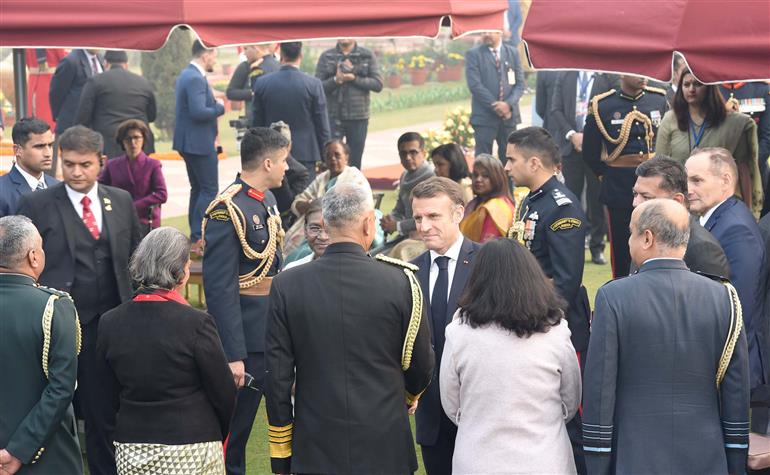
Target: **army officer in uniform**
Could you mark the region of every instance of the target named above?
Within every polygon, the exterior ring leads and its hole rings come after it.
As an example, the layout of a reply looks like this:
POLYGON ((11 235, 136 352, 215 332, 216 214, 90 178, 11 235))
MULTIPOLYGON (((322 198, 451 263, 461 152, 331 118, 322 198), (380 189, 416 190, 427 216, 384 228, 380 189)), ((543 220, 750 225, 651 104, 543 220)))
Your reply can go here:
POLYGON ((614 89, 594 97, 591 101, 583 133, 583 158, 601 180, 600 200, 606 205, 608 211, 612 269, 614 278, 628 275, 631 263, 628 244, 630 216, 633 209, 633 195, 632 190, 636 180, 635 169, 639 164, 654 156, 654 138, 666 107, 665 90, 646 86, 647 79, 634 76, 620 76, 620 90, 614 89))
MULTIPOLYGON (((505 170, 517 185, 528 187, 531 191, 517 208, 517 218, 509 232, 509 237, 517 240, 528 248, 535 256, 547 277, 553 280, 555 288, 568 304, 566 315, 572 342, 579 360, 588 347, 590 306, 586 291, 581 285, 584 268, 584 247, 586 232, 586 219, 578 198, 555 177, 561 154, 549 133, 541 127, 529 127, 510 133, 507 142, 505 170)), ((579 414, 567 424, 578 473, 585 473, 585 464, 582 455, 579 414)))
POLYGON ((351 184, 339 184, 323 197, 323 217, 331 242, 322 256, 312 262, 285 271, 276 278, 271 290, 266 352, 267 380, 266 390, 271 462, 273 473, 356 474, 407 474, 417 470, 417 460, 407 412, 430 382, 434 366, 434 358, 422 291, 414 273, 416 266, 383 256, 373 260, 366 252, 375 236, 375 214, 370 190, 351 184), (292 387, 296 379, 296 394, 292 402, 292 387))
POLYGON ((39 286, 35 283, 45 267, 45 256, 40 235, 30 219, 20 216, 0 217, 0 306, 2 313, 0 320, 0 372, 3 388, 0 393, 0 473, 14 473, 19 470, 26 474, 83 474, 83 466, 76 432, 72 401, 75 389, 80 338, 80 327, 73 302, 67 293, 39 286))
MULTIPOLYGON (((210 204, 204 216, 202 233, 205 243, 203 262, 203 279, 208 311, 215 319, 226 356, 238 387, 243 387, 246 373, 253 376, 255 385, 261 389, 264 376, 265 320, 271 281, 282 265, 280 249, 283 232, 275 199, 269 189, 280 186, 287 168, 289 141, 277 131, 265 128, 254 128, 247 131, 241 143, 241 172, 234 182, 210 204)), ((262 394, 250 389, 242 389, 239 393, 226 450, 225 461, 228 474, 245 474, 245 449, 262 394)))

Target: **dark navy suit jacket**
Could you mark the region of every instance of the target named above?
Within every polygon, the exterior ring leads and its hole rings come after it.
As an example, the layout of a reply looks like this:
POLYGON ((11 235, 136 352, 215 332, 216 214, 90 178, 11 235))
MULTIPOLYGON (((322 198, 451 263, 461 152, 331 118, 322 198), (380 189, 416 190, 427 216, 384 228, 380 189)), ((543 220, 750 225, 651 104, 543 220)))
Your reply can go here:
MULTIPOLYGON (((430 298, 429 279, 431 263, 430 251, 426 251, 411 262, 419 267, 416 275, 422 289, 427 309, 427 314, 431 330, 431 337, 436 359, 436 364, 432 381, 421 397, 415 417, 416 427, 416 441, 422 445, 435 445, 438 436, 441 417, 443 410, 440 399, 439 384, 439 370, 443 341, 438 344, 434 341, 433 319, 430 308, 430 298)), ((445 324, 449 324, 457 308, 459 299, 466 285, 473 261, 474 253, 482 246, 464 237, 455 270, 449 295, 445 324)))
POLYGON ((504 122, 506 126, 512 127, 521 122, 519 107, 519 101, 524 92, 525 86, 525 79, 518 51, 507 43, 501 43, 500 50, 502 73, 498 72, 494 55, 486 45, 477 46, 466 53, 466 80, 472 95, 471 115, 470 120, 471 124, 483 126, 498 126, 502 120, 493 109, 491 104, 499 100, 500 80, 503 84, 503 101, 509 104, 512 110, 511 118, 504 122), (507 79, 509 69, 515 76, 515 84, 511 84, 507 79))
MULTIPOLYGON (((0 217, 16 214, 18 207, 18 202, 21 196, 33 191, 27 182, 14 165, 8 173, 0 177, 0 217)), ((50 187, 60 182, 44 173, 45 184, 50 187)))
POLYGON ((765 326, 763 307, 764 292, 763 285, 763 270, 765 263, 765 246, 758 226, 750 210, 737 198, 731 197, 717 208, 709 218, 704 227, 714 235, 720 243, 728 260, 730 269, 730 279, 737 291, 742 304, 743 316, 749 347, 749 358, 751 373, 751 387, 754 388, 763 383, 762 353, 764 348, 763 330, 765 326))
MULTIPOLYGON (((93 70, 83 49, 77 49, 70 52, 58 65, 52 78, 49 93, 49 100, 53 118, 57 122, 55 131, 58 135, 68 128, 76 124, 76 117, 82 92, 87 80, 93 76, 93 70)), ((97 55, 97 60, 104 71, 103 61, 97 55)))
POLYGON ((291 155, 301 162, 313 162, 321 160, 321 151, 325 142, 331 138, 325 95, 321 81, 302 72, 294 66, 284 64, 279 71, 261 77, 254 85, 254 99, 255 105, 254 126, 268 127, 271 123, 283 120, 289 125, 292 137, 291 155))
POLYGON ((207 80, 195 66, 189 64, 178 77, 175 88, 176 108, 176 119, 173 140, 173 149, 183 154, 188 154, 208 156, 216 153, 215 141, 218 132, 217 123, 217 118, 224 113, 224 106, 216 101, 207 80))

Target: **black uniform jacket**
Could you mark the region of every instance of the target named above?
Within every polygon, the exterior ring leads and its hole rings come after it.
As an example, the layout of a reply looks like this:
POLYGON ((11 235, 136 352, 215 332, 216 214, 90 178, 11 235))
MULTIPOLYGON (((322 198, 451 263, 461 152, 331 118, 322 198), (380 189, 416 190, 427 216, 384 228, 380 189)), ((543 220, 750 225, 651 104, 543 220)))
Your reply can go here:
POLYGON ((421 393, 429 384, 434 366, 427 315, 424 304, 409 369, 402 370, 402 350, 412 311, 413 290, 402 267, 375 261, 356 243, 334 243, 316 261, 284 271, 275 278, 271 287, 266 346, 266 392, 272 466, 274 473, 410 474, 418 468, 405 400, 421 393), (296 382, 295 400, 292 406, 292 386, 296 382))
POLYGON ((589 329, 589 311, 586 307, 587 297, 581 286, 584 268, 584 247, 587 221, 578 199, 561 183, 554 177, 552 177, 538 189, 531 192, 520 205, 520 219, 526 224, 523 236, 524 243, 536 257, 546 276, 552 279, 556 289, 569 305, 566 313, 573 345, 577 351, 584 351, 588 347, 589 329))
MULTIPOLYGON (((609 207, 631 209, 633 200, 632 190, 636 180, 635 167, 612 167, 602 160, 603 148, 609 155, 618 145, 608 142, 599 129, 593 109, 589 109, 584 129, 583 148, 583 158, 597 176, 602 177, 600 201, 609 207)), ((598 114, 604 127, 611 138, 616 139, 620 136, 623 122, 627 115, 638 110, 650 118, 653 134, 656 132, 666 108, 664 91, 647 88, 634 97, 628 96, 619 89, 598 99, 598 114)), ((630 128, 628 140, 619 155, 650 154, 654 153, 654 136, 652 147, 648 147, 645 127, 639 120, 635 120, 630 128)))

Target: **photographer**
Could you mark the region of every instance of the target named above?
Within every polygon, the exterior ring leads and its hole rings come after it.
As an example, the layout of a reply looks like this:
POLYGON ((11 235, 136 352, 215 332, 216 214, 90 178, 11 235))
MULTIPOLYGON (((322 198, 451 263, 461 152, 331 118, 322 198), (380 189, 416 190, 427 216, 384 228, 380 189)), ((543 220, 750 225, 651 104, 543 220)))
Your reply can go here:
POLYGON ((339 40, 335 48, 325 51, 319 58, 316 70, 316 77, 322 81, 328 104, 328 112, 333 138, 344 138, 350 149, 350 165, 360 168, 368 127, 370 100, 370 91, 380 92, 384 86, 376 58, 370 50, 357 45, 356 40, 345 38, 339 40))

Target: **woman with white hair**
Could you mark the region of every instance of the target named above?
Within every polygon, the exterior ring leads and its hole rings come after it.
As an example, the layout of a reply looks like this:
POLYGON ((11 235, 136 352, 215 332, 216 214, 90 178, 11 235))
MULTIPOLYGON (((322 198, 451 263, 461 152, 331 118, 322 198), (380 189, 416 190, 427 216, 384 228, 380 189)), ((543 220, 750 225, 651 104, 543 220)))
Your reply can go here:
POLYGON ((150 473, 204 475, 225 473, 222 442, 227 436, 236 396, 235 384, 221 345, 213 318, 206 313, 192 308, 179 293, 189 278, 189 256, 191 244, 188 238, 173 228, 161 227, 150 232, 139 245, 132 257, 129 270, 139 288, 133 300, 126 302, 103 315, 99 323, 97 349, 105 397, 112 400, 116 416, 114 436, 118 475, 128 475, 150 473))

